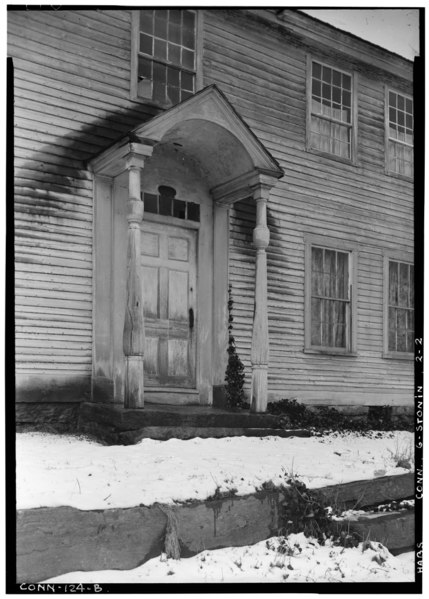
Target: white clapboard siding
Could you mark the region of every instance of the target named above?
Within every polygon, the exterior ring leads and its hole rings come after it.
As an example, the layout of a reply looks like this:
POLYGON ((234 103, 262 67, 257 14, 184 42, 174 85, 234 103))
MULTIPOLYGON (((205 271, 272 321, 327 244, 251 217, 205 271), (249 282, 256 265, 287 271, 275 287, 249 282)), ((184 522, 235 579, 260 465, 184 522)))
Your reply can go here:
POLYGON ((14 65, 15 173, 15 249, 16 361, 18 373, 70 375, 88 375, 92 369, 93 193, 92 178, 84 163, 132 128, 156 113, 155 109, 130 101, 130 65, 131 13, 126 10, 108 10, 14 11, 8 12, 8 51, 14 65))
MULTIPOLYGON (((412 395, 412 362, 383 360, 383 251, 388 250, 413 252, 413 195, 411 182, 386 176, 384 169, 384 85, 376 76, 359 71, 358 113, 358 165, 349 165, 305 151, 306 104, 305 91, 306 52, 318 57, 317 43, 311 48, 286 43, 280 33, 255 27, 250 20, 238 23, 230 11, 216 10, 205 15, 205 84, 217 83, 255 133, 284 169, 285 175, 272 192, 268 206, 268 222, 271 238, 267 254, 270 350, 269 393, 277 397, 310 397, 314 390, 317 397, 328 404, 331 393, 344 392, 345 398, 341 403, 361 401, 363 392, 377 404, 377 391, 385 398, 392 386, 411 402, 412 395), (304 354, 304 236, 321 233, 335 240, 346 240, 355 244, 359 251, 358 294, 358 358, 348 358, 304 354)), ((252 230, 255 225, 255 209, 251 201, 237 203, 231 212, 229 273, 233 297, 234 334, 239 354, 246 367, 246 383, 250 383, 251 328, 254 306, 254 251, 252 247, 252 230)))

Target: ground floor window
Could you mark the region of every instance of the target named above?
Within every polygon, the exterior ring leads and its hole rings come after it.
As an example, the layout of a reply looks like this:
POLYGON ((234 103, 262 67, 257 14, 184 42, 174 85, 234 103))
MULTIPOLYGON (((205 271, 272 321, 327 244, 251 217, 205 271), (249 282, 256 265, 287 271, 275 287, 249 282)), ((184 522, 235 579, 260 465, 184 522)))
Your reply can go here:
POLYGON ((352 296, 353 288, 353 252, 349 250, 321 245, 310 242, 307 246, 306 319, 306 349, 334 353, 347 353, 353 351, 353 300, 352 296))
POLYGON ((401 354, 412 354, 414 347, 414 268, 412 263, 386 257, 385 262, 385 349, 388 355, 400 357, 401 354))

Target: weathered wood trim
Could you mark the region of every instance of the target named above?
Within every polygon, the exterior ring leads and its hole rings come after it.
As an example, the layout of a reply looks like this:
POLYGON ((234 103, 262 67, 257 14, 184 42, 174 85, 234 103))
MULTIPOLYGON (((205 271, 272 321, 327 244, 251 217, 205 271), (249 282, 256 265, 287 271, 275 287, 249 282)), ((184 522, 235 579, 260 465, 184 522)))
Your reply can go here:
POLYGON ((312 55, 306 53, 306 59, 305 63, 306 67, 306 118, 305 141, 305 146, 307 151, 311 151, 311 146, 310 142, 311 136, 310 132, 311 126, 311 113, 312 91, 312 55))
POLYGON ((138 97, 137 90, 137 81, 138 59, 139 31, 139 10, 131 10, 131 46, 130 50, 131 56, 130 87, 130 99, 134 101, 146 101, 143 99, 138 97))
POLYGON ((412 361, 414 360, 414 352, 393 352, 388 350, 388 309, 389 287, 389 260, 414 264, 414 255, 409 252, 403 252, 388 250, 383 251, 383 352, 382 357, 386 359, 412 361))
POLYGON ((282 16, 278 17, 264 9, 248 9, 248 12, 275 25, 279 25, 286 30, 291 32, 311 46, 316 45, 322 48, 324 52, 331 52, 334 46, 335 53, 341 55, 343 60, 348 60, 361 65, 365 68, 378 69, 408 81, 412 80, 412 62, 398 55, 381 48, 328 24, 295 10, 285 9, 282 16))
POLYGON ((252 378, 251 397, 251 412, 266 412, 268 397, 268 375, 269 353, 268 320, 267 287, 267 259, 266 250, 269 244, 270 234, 267 225, 267 203, 269 195, 269 188, 259 185, 255 190, 253 196, 256 206, 256 226, 253 231, 253 244, 256 249, 255 282, 255 296, 251 351, 252 378))
MULTIPOLYGON (((111 270, 112 260, 112 246, 111 242, 112 228, 112 182, 110 178, 94 176, 94 241, 93 264, 93 275, 94 279, 93 290, 93 387, 98 377, 111 377, 112 369, 112 346, 111 342, 112 332, 111 296, 112 276, 111 270)), ((97 394, 93 390, 93 396, 97 394)))
POLYGON ((357 71, 352 71, 351 75, 352 77, 352 115, 351 146, 351 161, 354 165, 358 165, 358 151, 359 129, 359 83, 359 79, 357 71))
POLYGON ((140 225, 143 218, 143 203, 141 199, 141 167, 136 165, 130 165, 128 173, 129 181, 129 192, 127 219, 128 223, 127 292, 123 338, 123 348, 126 361, 125 386, 124 406, 128 408, 142 408, 144 404, 144 381, 143 362, 145 338, 143 310, 142 280, 141 257, 141 234, 140 225))
POLYGON ((229 207, 221 206, 214 204, 214 225, 213 281, 213 385, 221 386, 225 384, 225 374, 227 362, 228 326, 227 291, 228 285, 229 241, 229 207))
POLYGON ((304 352, 310 354, 315 354, 350 357, 356 357, 358 345, 357 331, 358 327, 358 281, 359 259, 358 247, 355 243, 323 236, 311 235, 304 235, 305 248, 304 299, 305 308, 304 323, 304 352), (312 287, 311 283, 311 248, 315 245, 324 248, 349 252, 351 258, 349 262, 349 275, 351 283, 350 320, 351 331, 349 334, 350 342, 350 347, 346 350, 339 348, 317 348, 312 346, 311 341, 311 291, 312 287))
POLYGON ((196 91, 200 90, 204 87, 203 68, 204 37, 204 11, 200 9, 195 9, 196 17, 196 83, 196 91))

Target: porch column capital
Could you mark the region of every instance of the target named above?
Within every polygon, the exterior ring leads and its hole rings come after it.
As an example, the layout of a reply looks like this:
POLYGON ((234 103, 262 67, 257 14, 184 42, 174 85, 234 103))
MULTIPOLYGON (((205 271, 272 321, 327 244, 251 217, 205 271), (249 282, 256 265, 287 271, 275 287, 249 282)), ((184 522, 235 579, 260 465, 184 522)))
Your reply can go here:
POLYGON ((143 170, 146 161, 152 154, 155 142, 153 140, 139 141, 132 141, 127 137, 106 150, 98 156, 89 162, 88 167, 94 174, 101 176, 113 178, 125 171, 135 167, 143 170))

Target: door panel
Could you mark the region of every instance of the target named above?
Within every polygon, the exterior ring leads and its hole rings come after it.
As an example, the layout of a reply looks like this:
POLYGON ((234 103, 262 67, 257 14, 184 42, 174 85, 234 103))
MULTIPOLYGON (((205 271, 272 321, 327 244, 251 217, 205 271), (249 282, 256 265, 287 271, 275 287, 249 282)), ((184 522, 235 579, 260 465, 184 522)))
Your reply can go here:
POLYGON ((142 273, 144 284, 144 315, 148 317, 157 318, 159 315, 159 273, 158 268, 143 266, 142 269, 142 273))
POLYGON ((190 315, 196 315, 196 231, 158 223, 144 222, 142 226, 142 254, 141 259, 146 341, 144 362, 145 386, 183 387, 188 388, 195 387, 195 375, 196 327, 190 315))
POLYGON ((189 288, 189 277, 187 272, 170 270, 169 272, 168 289, 168 318, 171 320, 188 320, 189 300, 188 302, 189 288))

